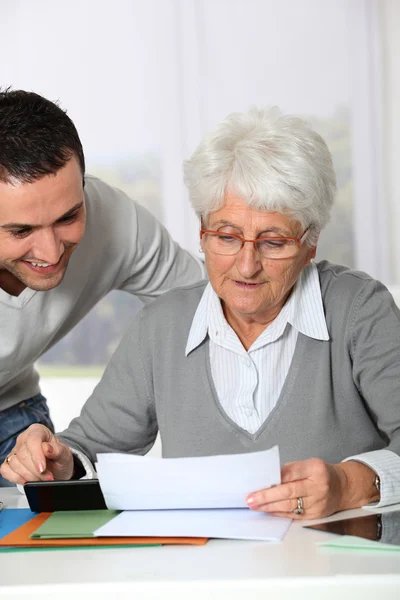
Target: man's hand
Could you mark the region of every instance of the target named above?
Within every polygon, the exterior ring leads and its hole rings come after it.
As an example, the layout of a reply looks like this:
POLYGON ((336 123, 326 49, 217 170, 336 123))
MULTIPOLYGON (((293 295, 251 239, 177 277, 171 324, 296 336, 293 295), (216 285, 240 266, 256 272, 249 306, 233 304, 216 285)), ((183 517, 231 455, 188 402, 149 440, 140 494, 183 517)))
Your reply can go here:
POLYGON ((249 507, 254 510, 266 512, 275 516, 288 517, 294 519, 312 519, 326 517, 338 511, 358 507, 378 499, 379 494, 374 486, 375 472, 364 464, 354 461, 336 464, 330 464, 318 458, 292 462, 283 466, 281 472, 282 484, 250 494, 246 500, 249 507), (298 498, 302 498, 303 513, 299 514, 293 513, 298 506, 298 498))
POLYGON ((29 481, 39 481, 68 480, 72 478, 74 467, 72 453, 68 446, 59 441, 57 437, 45 426, 38 424, 34 424, 17 437, 16 445, 0 467, 0 472, 3 477, 16 484, 23 484, 29 481))

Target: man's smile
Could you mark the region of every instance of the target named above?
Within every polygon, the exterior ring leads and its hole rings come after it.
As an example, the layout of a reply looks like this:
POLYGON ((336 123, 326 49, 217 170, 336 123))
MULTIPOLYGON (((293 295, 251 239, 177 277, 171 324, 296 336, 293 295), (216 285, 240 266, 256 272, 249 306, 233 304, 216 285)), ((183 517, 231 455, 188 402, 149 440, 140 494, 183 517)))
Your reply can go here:
POLYGON ((28 268, 36 273, 45 274, 49 274, 53 273, 58 270, 60 266, 65 253, 63 253, 57 263, 53 264, 37 261, 33 261, 21 260, 22 263, 28 267, 28 268))

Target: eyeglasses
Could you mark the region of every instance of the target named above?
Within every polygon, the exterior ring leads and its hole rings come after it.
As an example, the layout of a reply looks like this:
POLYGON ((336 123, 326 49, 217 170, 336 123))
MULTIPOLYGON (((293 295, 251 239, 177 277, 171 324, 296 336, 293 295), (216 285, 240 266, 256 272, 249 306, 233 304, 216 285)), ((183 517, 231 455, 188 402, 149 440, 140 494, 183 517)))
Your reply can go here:
POLYGON ((204 239, 208 249, 215 254, 220 255, 234 255, 239 253, 243 247, 245 243, 253 243, 255 249, 263 258, 278 259, 292 258, 298 253, 309 229, 309 226, 299 238, 295 237, 282 237, 266 235, 260 238, 248 240, 238 235, 219 231, 203 229, 200 232, 201 239, 204 239))

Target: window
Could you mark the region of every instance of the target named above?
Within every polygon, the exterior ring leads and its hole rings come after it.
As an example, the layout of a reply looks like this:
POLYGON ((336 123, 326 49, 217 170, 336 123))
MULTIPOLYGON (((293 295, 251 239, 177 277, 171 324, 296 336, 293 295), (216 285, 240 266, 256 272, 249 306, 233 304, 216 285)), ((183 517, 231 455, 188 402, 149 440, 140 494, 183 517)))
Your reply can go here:
MULTIPOLYGON (((377 220, 374 200, 380 189, 379 69, 376 64, 379 31, 374 0, 163 0, 74 0, 54 2, 50 0, 5 0, 0 5, 0 51, 8 59, 0 63, 0 79, 4 84, 36 91, 51 99, 59 99, 77 125, 85 149, 88 171, 121 188, 152 211, 164 223, 180 244, 197 253, 199 224, 191 210, 182 181, 182 160, 189 156, 203 135, 230 112, 245 110, 251 105, 279 105, 284 111, 304 115, 326 139, 333 155, 340 189, 330 225, 321 237, 318 257, 365 269, 375 276, 390 276, 384 269, 387 252, 383 243, 371 247, 371 231, 379 237, 384 228, 385 209, 377 220)), ((82 323, 41 360, 42 368, 51 364, 103 366, 111 356, 128 321, 139 305, 126 294, 114 293, 102 301, 82 323)), ((386 14, 386 27, 391 23, 386 14)))

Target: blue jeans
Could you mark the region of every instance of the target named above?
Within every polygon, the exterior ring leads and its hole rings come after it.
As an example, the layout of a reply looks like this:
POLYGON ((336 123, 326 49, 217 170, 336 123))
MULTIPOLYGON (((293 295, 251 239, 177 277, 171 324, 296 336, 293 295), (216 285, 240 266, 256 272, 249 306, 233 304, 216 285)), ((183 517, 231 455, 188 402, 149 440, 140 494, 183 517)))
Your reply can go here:
MULTIPOLYGON (((49 410, 46 400, 41 394, 39 394, 31 398, 0 412, 0 464, 4 461, 7 456, 15 446, 18 435, 23 432, 26 428, 35 423, 39 423, 44 425, 54 432, 54 427, 50 417, 49 410)), ((0 487, 11 486, 15 485, 5 480, 0 474, 0 487)))

